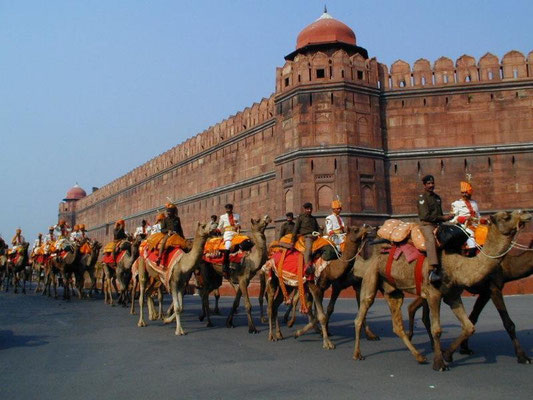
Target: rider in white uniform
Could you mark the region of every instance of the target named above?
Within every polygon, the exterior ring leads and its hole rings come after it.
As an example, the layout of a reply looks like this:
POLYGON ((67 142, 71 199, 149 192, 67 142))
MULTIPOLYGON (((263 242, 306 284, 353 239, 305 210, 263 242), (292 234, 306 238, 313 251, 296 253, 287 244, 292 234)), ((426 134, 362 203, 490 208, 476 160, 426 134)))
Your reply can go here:
POLYGON ((326 237, 334 243, 340 252, 340 244, 344 241, 346 233, 344 222, 340 216, 340 213, 342 209, 342 203, 338 200, 333 200, 331 208, 332 206, 333 213, 327 216, 325 220, 327 236, 326 237))

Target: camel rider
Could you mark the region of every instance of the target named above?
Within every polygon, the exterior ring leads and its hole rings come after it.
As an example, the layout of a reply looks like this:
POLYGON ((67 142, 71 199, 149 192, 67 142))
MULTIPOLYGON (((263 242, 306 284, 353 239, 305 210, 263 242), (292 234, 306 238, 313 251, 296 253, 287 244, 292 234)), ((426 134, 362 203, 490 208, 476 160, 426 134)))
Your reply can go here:
POLYGON ((81 245, 80 249, 80 253, 85 254, 89 254, 91 251, 91 244, 92 244, 90 239, 88 236, 87 237, 85 224, 80 224, 79 226, 80 236, 78 240, 81 245))
POLYGON ((293 249, 297 240, 298 240, 299 236, 303 236, 305 242, 304 261, 306 269, 306 273, 310 275, 314 272, 314 268, 311 263, 311 259, 313 242, 317 239, 320 229, 319 225, 316 219, 312 214, 312 210, 313 208, 311 203, 307 202, 303 206, 304 213, 299 215, 294 226, 291 247, 293 249))
POLYGON ((90 240, 88 236, 87 237, 87 232, 85 224, 81 224, 79 225, 80 233, 80 239, 83 243, 83 241, 88 241, 90 240))
POLYGON ((117 256, 120 251, 120 245, 123 240, 127 239, 127 235, 125 231, 125 222, 123 219, 119 219, 121 220, 116 221, 113 234, 115 245, 113 253, 114 258, 116 261, 117 256))
POLYGON ((342 209, 342 203, 338 200, 334 200, 331 205, 333 213, 325 218, 325 222, 327 235, 329 239, 333 242, 340 252, 340 246, 344 239, 346 234, 344 222, 340 216, 340 213, 342 209))
POLYGON ((211 220, 209 224, 209 232, 211 236, 213 236, 217 235, 218 221, 218 217, 215 215, 211 215, 211 220))
POLYGON ((161 241, 157 263, 159 265, 162 259, 166 243, 169 237, 174 234, 178 234, 183 238, 184 236, 182 228, 180 219, 178 216, 178 211, 176 206, 172 203, 166 203, 166 209, 167 215, 161 223, 161 233, 164 233, 165 235, 161 241))
POLYGON ((151 229, 150 233, 152 234, 161 232, 161 223, 164 219, 165 218, 165 214, 163 213, 159 213, 156 218, 156 222, 151 228, 151 229))
POLYGON ((424 186, 424 193, 419 196, 418 201, 418 215, 421 222, 420 226, 426 242, 426 251, 428 263, 432 268, 429 276, 429 280, 432 284, 436 284, 440 282, 442 278, 441 272, 441 268, 437 252, 437 247, 434 232, 438 225, 452 219, 453 215, 444 216, 442 211, 441 198, 434 192, 435 182, 433 175, 427 175, 422 178, 422 182, 424 186))
POLYGON ((286 220, 282 225, 280 229, 279 239, 280 239, 286 235, 293 232, 294 224, 295 226, 294 219, 294 214, 291 212, 287 212, 286 215, 286 220))
POLYGON ((24 244, 25 240, 25 239, 20 228, 17 228, 16 231, 15 235, 13 237, 11 242, 13 247, 13 252, 21 251, 22 249, 22 245, 24 244))
POLYGON ((55 243, 57 239, 54 233, 56 227, 52 226, 49 229, 49 233, 45 236, 44 240, 45 246, 44 251, 45 249, 45 254, 49 254, 55 251, 55 243))
POLYGON ((69 237, 70 229, 68 225, 65 220, 61 219, 59 222, 55 227, 55 229, 59 234, 59 236, 58 240, 64 239, 68 239, 69 237))
POLYGON ((150 235, 151 231, 150 225, 148 224, 146 220, 142 219, 141 226, 137 227, 135 232, 134 235, 135 238, 140 237, 144 240, 145 239, 150 235))
POLYGON ((80 226, 76 224, 73 229, 70 235, 70 240, 75 242, 79 242, 81 238, 81 232, 79 227, 80 226))
POLYGON ((466 247, 468 250, 468 255, 471 256, 475 255, 476 243, 474 236, 474 230, 480 222, 480 214, 477 202, 471 199, 473 191, 472 186, 469 182, 463 181, 460 184, 461 194, 462 198, 452 203, 452 213, 454 216, 451 222, 461 225, 470 235, 466 243, 466 247))
POLYGON ((234 213, 232 204, 229 203, 225 205, 226 213, 220 216, 217 231, 223 235, 224 249, 223 253, 224 257, 223 262, 223 273, 228 277, 230 270, 229 254, 230 255, 232 239, 240 232, 240 218, 239 214, 234 213))
POLYGON ((42 247, 44 243, 43 238, 43 234, 39 232, 38 237, 35 241, 32 250, 32 256, 35 256, 37 251, 42 247))

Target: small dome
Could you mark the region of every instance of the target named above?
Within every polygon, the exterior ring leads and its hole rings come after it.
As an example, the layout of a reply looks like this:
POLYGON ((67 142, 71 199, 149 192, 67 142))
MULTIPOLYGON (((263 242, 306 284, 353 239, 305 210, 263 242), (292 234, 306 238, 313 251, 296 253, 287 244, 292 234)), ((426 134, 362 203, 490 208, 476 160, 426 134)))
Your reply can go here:
POLYGON ((296 50, 310 45, 329 43, 344 43, 356 46, 356 39, 355 34, 352 29, 345 24, 335 19, 325 10, 321 17, 301 31, 297 38, 296 50))
POLYGON ((68 190, 66 196, 64 200, 66 201, 71 200, 78 200, 83 198, 87 195, 84 189, 82 188, 76 183, 72 188, 68 190))

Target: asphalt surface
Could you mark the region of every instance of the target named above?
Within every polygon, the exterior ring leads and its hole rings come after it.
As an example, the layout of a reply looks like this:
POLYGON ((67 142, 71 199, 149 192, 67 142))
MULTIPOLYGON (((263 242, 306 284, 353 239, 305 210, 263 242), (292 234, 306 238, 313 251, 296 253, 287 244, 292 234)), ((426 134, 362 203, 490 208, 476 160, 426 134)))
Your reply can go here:
MULTIPOLYGON (((105 306, 102 298, 66 302, 31 294, 0 293, 0 399, 7 399, 245 399, 345 399, 349 398, 384 399, 530 399, 533 386, 533 365, 517 364, 511 343, 491 303, 482 314, 471 344, 476 353, 471 356, 457 355, 448 372, 434 372, 430 363, 419 365, 392 331, 388 309, 383 300, 378 299, 370 311, 368 321, 381 338, 379 342, 361 341, 365 361, 352 361, 355 300, 339 300, 331 324, 332 340, 337 346, 336 350, 322 350, 320 336, 312 332, 296 340, 290 336, 294 329, 282 328, 286 339, 275 343, 267 342, 268 326, 259 323, 257 301, 253 298, 254 312, 260 334, 248 334, 245 312, 242 307, 235 319, 236 329, 226 329, 224 316, 214 316, 214 328, 208 328, 197 319, 201 301, 195 296, 186 296, 183 322, 188 335, 180 337, 174 335, 175 324, 164 325, 159 321, 149 321, 149 327, 137 328, 137 316, 131 316, 126 308, 105 306)), ((518 336, 529 355, 533 355, 533 296, 506 297, 510 314, 516 323, 518 336)), ((459 324, 445 305, 442 314, 444 347, 459 334, 459 324)), ((433 354, 422 324, 418 319, 413 343, 431 360, 433 354)), ((227 315, 232 299, 221 298, 222 315, 227 315)), ((299 316, 295 328, 304 325, 305 317, 299 316)), ((465 305, 470 310, 474 299, 466 298, 465 305)))

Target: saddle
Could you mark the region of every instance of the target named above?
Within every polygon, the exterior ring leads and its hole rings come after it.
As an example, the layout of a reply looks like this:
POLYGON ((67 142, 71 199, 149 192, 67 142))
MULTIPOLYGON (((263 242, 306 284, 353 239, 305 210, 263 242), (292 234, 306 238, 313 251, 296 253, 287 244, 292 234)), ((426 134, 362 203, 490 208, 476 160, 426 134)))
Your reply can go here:
MULTIPOLYGON (((177 234, 174 234, 168 238, 165 244, 165 250, 172 248, 178 248, 187 249, 187 243, 184 238, 177 234)), ((150 250, 158 249, 161 242, 166 234, 159 232, 150 235, 146 240, 146 247, 150 250)))
MULTIPOLYGON (((278 241, 272 242, 269 248, 269 254, 288 248, 292 243, 292 237, 293 237, 292 233, 284 236, 278 241)), ((314 254, 321 250, 326 246, 331 246, 331 242, 326 239, 322 237, 318 237, 313 243, 312 254, 314 254)), ((299 252, 303 254, 305 251, 305 239, 303 235, 300 235, 297 240, 294 248, 299 252)))

